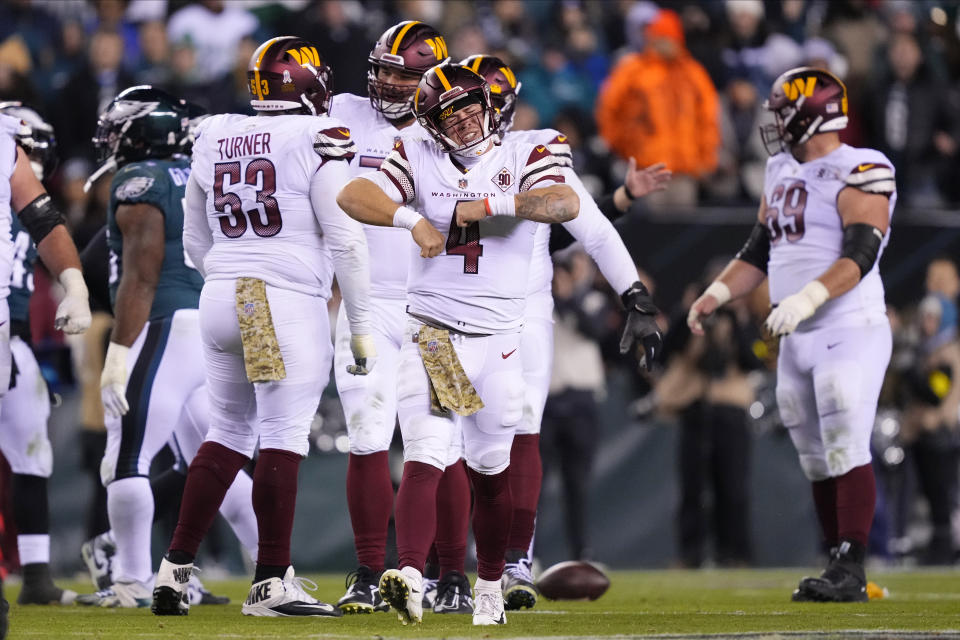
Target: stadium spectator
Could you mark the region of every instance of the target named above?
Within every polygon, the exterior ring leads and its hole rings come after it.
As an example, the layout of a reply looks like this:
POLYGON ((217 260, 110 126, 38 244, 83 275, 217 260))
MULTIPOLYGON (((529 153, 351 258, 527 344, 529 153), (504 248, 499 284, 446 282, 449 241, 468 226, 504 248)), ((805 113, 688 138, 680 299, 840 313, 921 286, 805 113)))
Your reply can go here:
POLYGON ((957 153, 960 142, 960 118, 957 114, 960 108, 956 94, 938 82, 925 64, 920 46, 913 34, 897 33, 891 40, 887 54, 890 71, 875 84, 869 97, 865 101, 864 121, 868 139, 889 157, 897 168, 897 184, 901 202, 910 205, 927 206, 940 204, 942 199, 937 182, 949 188, 950 181, 956 176, 957 153))
POLYGON ((195 69, 196 81, 204 82, 221 79, 233 70, 241 40, 253 37, 259 25, 258 19, 241 5, 223 0, 202 0, 197 3, 191 4, 174 13, 170 18, 167 28, 170 41, 176 45, 187 43, 195 50, 197 63, 195 69))
POLYGON ((124 44, 120 34, 110 31, 98 31, 91 37, 88 54, 88 63, 74 72, 58 95, 52 115, 55 122, 54 126, 58 134, 58 144, 65 158, 80 157, 92 160, 94 151, 90 142, 95 132, 98 116, 113 97, 122 89, 133 84, 133 79, 122 67, 124 44))
POLYGON ((766 163, 768 156, 763 146, 759 129, 766 114, 761 108, 761 99, 754 84, 746 77, 735 77, 728 83, 721 97, 720 122, 722 143, 718 155, 718 167, 708 184, 708 191, 713 198, 726 203, 755 203, 760 201, 766 163))
POLYGON ((634 157, 640 167, 663 161, 673 173, 673 180, 668 190, 648 196, 647 201, 652 208, 668 205, 689 206, 696 204, 698 183, 709 175, 716 167, 719 138, 717 93, 704 68, 690 56, 685 47, 683 30, 678 14, 669 10, 662 10, 648 26, 646 33, 647 45, 643 52, 626 56, 613 70, 602 89, 597 103, 596 116, 600 133, 614 151, 624 158, 634 157))
POLYGON ((139 26, 139 58, 133 71, 137 84, 166 85, 171 79, 170 58, 170 48, 165 25, 162 21, 146 21, 139 26))
POLYGON ((541 442, 545 472, 558 471, 562 480, 565 523, 570 559, 581 560, 591 558, 587 514, 591 472, 598 440, 597 400, 605 393, 606 379, 598 341, 605 338, 612 328, 604 319, 609 310, 609 299, 592 287, 595 270, 588 256, 581 249, 571 249, 561 262, 555 263, 553 291, 555 305, 554 320, 554 358, 549 392, 542 420, 541 442))

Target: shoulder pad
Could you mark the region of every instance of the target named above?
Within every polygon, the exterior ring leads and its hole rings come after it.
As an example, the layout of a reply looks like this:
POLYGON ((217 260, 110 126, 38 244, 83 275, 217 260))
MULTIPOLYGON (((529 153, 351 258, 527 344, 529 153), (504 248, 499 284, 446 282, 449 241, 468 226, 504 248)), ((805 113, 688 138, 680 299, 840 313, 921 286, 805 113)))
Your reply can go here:
POLYGON ((896 189, 895 175, 891 166, 881 163, 867 162, 856 165, 844 179, 845 184, 865 192, 884 195, 888 197, 892 195, 896 189))
POLYGON ((520 192, 529 190, 533 185, 542 180, 547 179, 562 183, 564 179, 560 171, 562 164, 561 160, 551 152, 548 145, 535 144, 528 157, 520 177, 520 192))
POLYGON ((350 136, 350 129, 344 126, 323 129, 317 132, 314 138, 313 145, 314 151, 325 160, 342 160, 351 161, 356 153, 356 146, 350 136))

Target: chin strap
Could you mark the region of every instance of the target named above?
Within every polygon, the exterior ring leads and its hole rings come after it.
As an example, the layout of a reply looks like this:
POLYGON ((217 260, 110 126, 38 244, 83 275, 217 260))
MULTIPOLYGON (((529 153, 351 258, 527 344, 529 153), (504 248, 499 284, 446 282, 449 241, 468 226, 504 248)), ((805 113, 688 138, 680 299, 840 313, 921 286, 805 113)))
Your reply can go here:
POLYGON ((83 187, 83 192, 86 193, 90 190, 95 182, 103 175, 117 168, 117 164, 114 156, 110 156, 105 163, 89 176, 83 187))

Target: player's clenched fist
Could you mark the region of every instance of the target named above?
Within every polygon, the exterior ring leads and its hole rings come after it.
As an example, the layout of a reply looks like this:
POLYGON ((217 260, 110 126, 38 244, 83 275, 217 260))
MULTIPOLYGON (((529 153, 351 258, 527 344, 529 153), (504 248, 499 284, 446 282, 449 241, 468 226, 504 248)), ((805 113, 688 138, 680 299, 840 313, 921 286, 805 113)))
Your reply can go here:
POLYGON ((421 257, 427 258, 431 258, 436 256, 443 252, 445 244, 445 238, 427 219, 423 218, 414 225, 411 231, 412 236, 414 240, 421 249, 421 257))
POLYGON ((481 220, 488 215, 484 199, 476 201, 467 201, 457 203, 455 210, 456 214, 456 222, 459 227, 465 227, 473 222, 481 220))

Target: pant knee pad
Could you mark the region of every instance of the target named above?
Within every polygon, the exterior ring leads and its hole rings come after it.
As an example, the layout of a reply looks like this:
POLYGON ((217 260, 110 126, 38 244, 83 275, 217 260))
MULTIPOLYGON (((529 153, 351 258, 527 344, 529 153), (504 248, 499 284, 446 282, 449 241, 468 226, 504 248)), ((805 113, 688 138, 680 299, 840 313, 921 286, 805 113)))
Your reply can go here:
POLYGON ((843 475, 855 468, 869 463, 871 459, 870 446, 870 431, 861 434, 855 423, 856 414, 852 411, 844 411, 821 418, 821 426, 824 451, 824 458, 829 477, 837 477, 843 475))
POLYGON ((361 393, 348 392, 341 397, 345 412, 350 448, 350 452, 359 455, 366 455, 389 449, 393 434, 395 422, 395 412, 387 416, 384 397, 378 393, 367 393, 364 389, 361 393))
POLYGON ((799 395, 794 389, 784 385, 778 385, 776 389, 776 396, 779 414, 782 421, 785 427, 790 428, 801 425, 805 422, 805 411, 799 395))
POLYGON ((853 411, 859 406, 862 372, 860 365, 854 362, 839 363, 828 371, 814 373, 814 383, 818 413, 822 419, 838 413, 853 411))
POLYGON ((257 443, 257 434, 225 426, 212 424, 209 428, 205 440, 215 442, 240 453, 248 457, 252 457, 254 451, 257 443))
POLYGON ((465 443, 464 456, 469 467, 477 472, 487 475, 492 475, 500 473, 508 467, 510 462, 510 443, 498 442, 476 443, 465 443))

